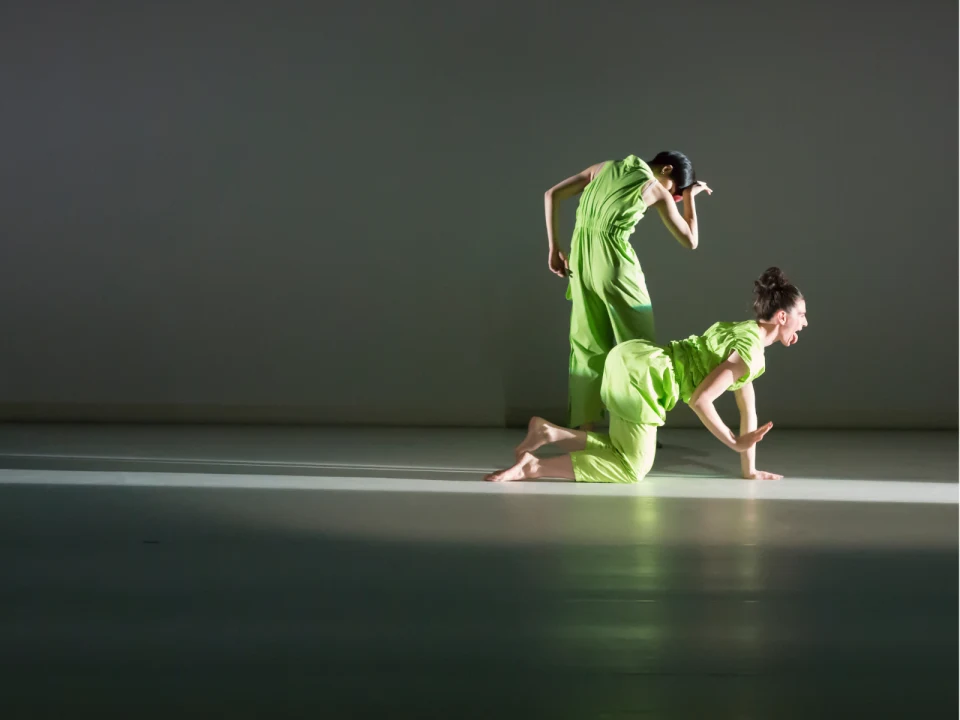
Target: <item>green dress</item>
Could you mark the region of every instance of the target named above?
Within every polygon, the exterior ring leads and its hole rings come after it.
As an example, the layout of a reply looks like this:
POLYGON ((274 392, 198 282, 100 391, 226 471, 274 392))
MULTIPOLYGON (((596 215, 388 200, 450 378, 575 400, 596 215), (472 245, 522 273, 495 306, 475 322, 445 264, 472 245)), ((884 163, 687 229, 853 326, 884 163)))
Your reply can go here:
POLYGON ((736 351, 747 365, 748 372, 732 384, 729 390, 738 390, 764 373, 764 351, 758 325, 754 320, 734 323, 716 323, 702 335, 672 342, 662 347, 641 339, 618 344, 607 356, 602 383, 602 399, 610 414, 609 434, 588 433, 586 449, 571 454, 576 481, 626 483, 639 482, 651 470, 655 456, 657 427, 664 425, 666 414, 680 401, 689 402, 696 389, 710 373, 736 351))
POLYGON ((622 160, 606 162, 581 195, 569 258, 570 274, 567 298, 571 300, 568 425, 575 427, 602 419, 601 389, 605 359, 614 346, 625 341, 639 339, 655 342, 654 318, 644 277, 635 252, 628 240, 646 210, 641 191, 655 177, 651 168, 636 156, 631 155, 622 160))

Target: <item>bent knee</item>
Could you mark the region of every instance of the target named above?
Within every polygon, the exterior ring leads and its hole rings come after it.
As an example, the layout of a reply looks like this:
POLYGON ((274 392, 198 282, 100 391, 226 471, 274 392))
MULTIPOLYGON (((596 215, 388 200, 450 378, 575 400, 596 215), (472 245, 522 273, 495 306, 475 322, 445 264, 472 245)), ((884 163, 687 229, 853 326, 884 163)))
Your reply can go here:
POLYGON ((640 458, 624 459, 624 464, 627 469, 627 474, 632 478, 631 482, 639 482, 645 478, 651 470, 653 465, 653 458, 648 458, 644 457, 640 458))

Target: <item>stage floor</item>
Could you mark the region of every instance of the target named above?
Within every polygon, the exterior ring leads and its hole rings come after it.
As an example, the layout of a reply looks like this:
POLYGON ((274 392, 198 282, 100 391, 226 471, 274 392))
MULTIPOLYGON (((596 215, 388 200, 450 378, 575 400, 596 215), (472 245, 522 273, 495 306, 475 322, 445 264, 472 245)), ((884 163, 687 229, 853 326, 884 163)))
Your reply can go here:
POLYGON ((958 576, 957 433, 772 432, 758 449, 758 466, 787 476, 769 484, 736 479, 737 457, 703 431, 664 431, 654 471, 644 483, 627 487, 550 483, 488 484, 479 476, 508 462, 521 433, 512 431, 288 428, 0 425, 0 667, 4 718, 54 718, 89 710, 103 717, 209 717, 666 718, 955 717, 957 704, 958 576))

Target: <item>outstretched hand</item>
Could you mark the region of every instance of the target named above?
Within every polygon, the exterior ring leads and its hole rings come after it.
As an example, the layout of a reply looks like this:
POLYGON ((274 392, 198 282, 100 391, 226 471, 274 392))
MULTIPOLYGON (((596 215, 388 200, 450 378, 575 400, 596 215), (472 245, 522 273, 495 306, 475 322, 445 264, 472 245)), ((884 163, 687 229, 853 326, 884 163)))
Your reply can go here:
POLYGON ((773 426, 773 422, 769 422, 755 430, 743 434, 738 437, 735 443, 735 450, 740 453, 745 452, 753 447, 760 442, 773 426))
POLYGON ((554 249, 550 251, 548 259, 548 266, 551 272, 562 278, 569 274, 569 266, 567 257, 558 249, 554 249))
POLYGON ((687 197, 687 195, 694 197, 702 192, 707 192, 708 195, 712 195, 713 190, 707 186, 706 182, 698 181, 683 190, 683 197, 687 197))

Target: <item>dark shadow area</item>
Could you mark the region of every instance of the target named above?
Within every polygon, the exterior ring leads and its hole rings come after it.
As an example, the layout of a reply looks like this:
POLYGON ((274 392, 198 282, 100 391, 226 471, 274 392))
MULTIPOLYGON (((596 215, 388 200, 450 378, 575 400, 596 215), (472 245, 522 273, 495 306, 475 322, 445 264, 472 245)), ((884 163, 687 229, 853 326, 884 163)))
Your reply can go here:
MULTIPOLYGON (((0 487, 0 668, 5 718, 57 718, 87 710, 99 717, 365 717, 510 718, 757 717, 761 718, 954 717, 956 708, 957 550, 950 542, 925 548, 755 547, 662 542, 610 544, 440 542, 386 533, 372 538, 317 519, 336 493, 90 488, 0 487)), ((511 510, 503 498, 469 505, 500 523, 511 510)), ((414 496, 403 503, 387 501, 396 513, 415 514, 423 504, 414 496)), ((438 518, 428 512, 408 525, 435 524, 438 518)))
POLYGON ((723 466, 706 461, 713 453, 672 442, 658 449, 656 455, 652 472, 656 473, 665 471, 676 472, 683 472, 690 475, 688 468, 692 467, 704 472, 696 472, 697 475, 707 477, 729 477, 739 469, 739 459, 731 455, 732 462, 727 465, 723 466))

